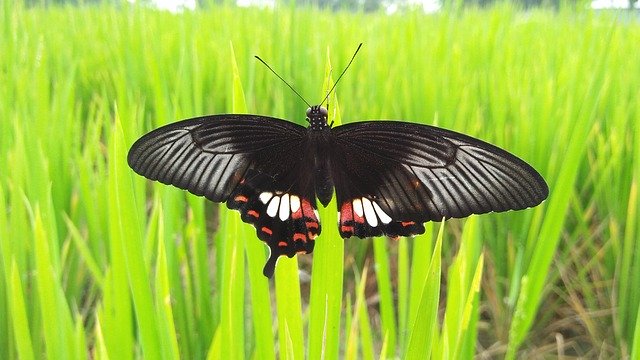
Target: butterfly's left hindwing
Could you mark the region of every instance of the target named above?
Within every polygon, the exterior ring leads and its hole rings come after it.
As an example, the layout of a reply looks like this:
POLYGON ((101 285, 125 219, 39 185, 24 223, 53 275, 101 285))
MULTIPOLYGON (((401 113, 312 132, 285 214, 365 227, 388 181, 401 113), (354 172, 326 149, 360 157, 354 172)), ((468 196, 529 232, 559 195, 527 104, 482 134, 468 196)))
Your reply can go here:
POLYGON ((173 185, 216 202, 226 202, 228 207, 240 211, 242 220, 255 226, 259 238, 267 243, 271 251, 271 256, 263 271, 269 278, 273 273, 276 260, 281 255, 292 256, 299 252, 309 253, 313 250, 314 240, 321 230, 317 215, 313 179, 313 155, 309 147, 306 129, 298 125, 278 119, 253 115, 234 115, 210 116, 186 120, 161 127, 141 137, 131 148, 128 155, 128 163, 137 173, 150 179, 173 185))

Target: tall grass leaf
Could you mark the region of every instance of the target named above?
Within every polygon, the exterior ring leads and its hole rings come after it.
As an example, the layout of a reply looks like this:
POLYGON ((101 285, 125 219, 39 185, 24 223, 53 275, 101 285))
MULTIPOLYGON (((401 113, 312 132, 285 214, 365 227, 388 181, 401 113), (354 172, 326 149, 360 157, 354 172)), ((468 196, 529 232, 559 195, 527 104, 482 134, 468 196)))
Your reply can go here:
POLYGON ((438 306, 440 295, 441 269, 441 256, 442 242, 444 231, 444 220, 440 225, 435 245, 428 270, 421 282, 417 283, 421 295, 415 319, 410 319, 409 339, 407 349, 404 355, 404 359, 422 359, 431 354, 434 341, 436 337, 438 306))
MULTIPOLYGON (((155 264, 156 268, 155 279, 155 297, 161 342, 161 352, 169 359, 179 359, 180 355, 177 336, 175 331, 174 318, 168 274, 166 255, 163 241, 158 241, 157 258, 155 264)), ((158 238, 164 238, 161 229, 158 234, 158 238)), ((162 209, 160 205, 159 210, 159 217, 162 218, 162 209)))
POLYGON ((472 268, 478 261, 474 250, 476 242, 479 242, 477 234, 478 230, 478 220, 476 216, 470 216, 464 225, 460 247, 456 256, 448 271, 446 309, 443 323, 442 336, 444 356, 451 358, 458 358, 464 340, 463 335, 467 333, 467 328, 470 318, 471 307, 479 289, 480 275, 483 269, 476 267, 475 272, 471 272, 472 268))
POLYGON ((65 215, 64 220, 67 226, 68 231, 73 244, 79 253, 85 265, 91 274, 93 279, 102 290, 104 286, 104 280, 103 273, 93 255, 91 250, 86 243, 87 240, 83 238, 80 232, 70 218, 65 215))
POLYGON ((566 150, 563 156, 570 161, 564 161, 556 181, 550 185, 551 190, 547 205, 545 209, 546 215, 539 234, 539 240, 535 247, 531 262, 521 285, 521 289, 514 313, 509 333, 509 341, 507 353, 507 358, 511 359, 515 357, 516 351, 524 340, 536 315, 543 293, 543 288, 546 282, 546 276, 540 276, 547 273, 561 235, 562 229, 565 222, 565 213, 568 208, 573 187, 578 174, 580 160, 584 153, 590 128, 586 121, 592 118, 595 105, 591 104, 589 109, 583 110, 576 121, 566 150), (525 277, 527 280, 527 289, 524 285, 525 277))
POLYGON ((224 248, 221 290, 221 343, 221 356, 226 359, 244 359, 244 318, 245 314, 244 307, 244 231, 240 228, 244 226, 238 213, 229 211, 224 218, 226 222, 224 237, 227 237, 224 248))
POLYGON ((640 358, 640 307, 637 312, 638 316, 635 320, 635 327, 632 341, 630 345, 630 351, 631 355, 630 359, 636 359, 640 358))
MULTIPOLYGON (((344 241, 339 234, 336 226, 337 222, 337 205, 335 196, 333 196, 329 204, 324 209, 318 202, 320 219, 323 224, 322 233, 316 240, 313 256, 313 266, 311 280, 308 338, 308 358, 337 359, 340 345, 340 323, 344 266, 344 241)), ((333 121, 335 126, 339 125, 341 121, 336 92, 333 92, 329 100, 331 106, 329 122, 333 121)), ((327 49, 327 55, 323 93, 327 93, 333 84, 331 61, 329 49, 327 49)))
POLYGON ((109 356, 106 347, 102 330, 100 318, 101 317, 97 316, 95 326, 95 342, 93 350, 90 354, 93 359, 100 360, 109 360, 109 356))
POLYGON ((398 343, 402 354, 404 351, 404 346, 406 343, 407 326, 409 311, 409 285, 410 281, 409 262, 409 250, 408 241, 404 236, 397 241, 397 264, 398 268, 397 273, 397 301, 398 323, 398 343))
POLYGON ((41 313, 43 329, 56 329, 56 331, 44 331, 46 353, 48 358, 64 358, 69 357, 77 358, 80 354, 75 353, 76 347, 74 343, 72 318, 70 314, 59 277, 60 275, 50 260, 52 255, 50 251, 49 240, 38 206, 36 206, 33 223, 34 233, 34 247, 36 266, 38 277, 37 285, 38 295, 38 307, 41 313))
POLYGON ((461 358, 461 353, 463 353, 463 349, 465 337, 475 340, 475 334, 469 331, 469 326, 472 321, 472 317, 478 317, 480 309, 477 306, 477 301, 479 294, 481 280, 484 261, 484 256, 481 254, 476 266, 471 283, 469 287, 462 311, 462 317, 460 323, 460 329, 455 333, 449 335, 456 335, 455 341, 451 342, 449 349, 452 359, 461 358))
POLYGON ((222 349, 221 337, 222 339, 221 332, 221 326, 219 326, 214 332, 207 354, 207 360, 215 360, 222 359, 222 349))
MULTIPOLYGON (((638 256, 638 252, 640 245, 637 237, 636 230, 638 211, 638 205, 637 200, 638 192, 636 179, 633 178, 631 185, 627 207, 627 215, 623 238, 622 249, 620 252, 618 290, 618 307, 622 336, 626 338, 630 332, 632 326, 634 326, 633 339, 635 341, 636 334, 635 329, 637 329, 638 324, 633 325, 630 316, 635 312, 631 309, 635 306, 640 306, 640 301, 636 304, 633 303, 634 294, 637 290, 634 284, 637 279, 638 274, 634 270, 634 262, 639 262, 638 256)), ((635 313, 635 318, 639 315, 635 313)))
POLYGON ((366 301, 364 292, 367 278, 367 267, 365 267, 357 284, 355 305, 353 309, 353 314, 350 326, 345 326, 346 337, 345 346, 345 359, 358 359, 358 353, 359 327, 360 323, 359 318, 362 308, 366 308, 366 301))
MULTIPOLYGON (((0 208, 4 211, 0 211, 0 312, 5 312, 9 314, 11 306, 11 295, 15 296, 11 290, 11 283, 12 265, 15 261, 9 238, 8 219, 8 215, 4 208, 8 205, 5 198, 4 186, 0 182, 0 208)), ((0 321, 0 358, 8 358, 14 356, 13 337, 10 332, 10 329, 13 325, 10 316, 5 316, 0 321)), ((24 293, 20 295, 24 298, 24 293)))
MULTIPOLYGON (((265 250, 265 244, 254 236, 251 236, 244 242, 248 268, 248 274, 250 289, 251 312, 253 319, 253 323, 255 346, 254 352, 260 355, 260 359, 275 359, 274 337, 272 324, 273 320, 271 308, 271 298, 269 286, 269 279, 265 278, 262 272, 262 268, 267 260, 265 250)), ((233 48, 233 44, 231 46, 233 77, 233 96, 232 113, 247 113, 247 108, 243 90, 233 48)), ((245 227, 248 225, 240 225, 245 227)))
POLYGON ((413 238, 412 243, 413 250, 412 254, 410 282, 409 305, 408 311, 407 326, 404 330, 405 334, 405 344, 402 345, 404 350, 408 344, 408 334, 415 325, 414 322, 418 315, 418 311, 421 303, 424 280, 427 276, 430 264, 428 260, 432 251, 434 223, 429 222, 425 224, 425 233, 417 236, 413 238))
MULTIPOLYGON (((361 359, 366 360, 374 360, 374 343, 372 334, 371 325, 368 309, 365 301, 358 311, 358 318, 357 320, 359 324, 359 335, 361 346, 360 345, 361 353, 361 359)), ((365 298, 364 292, 362 295, 363 299, 365 298)))
POLYGON ((388 238, 384 237, 377 237, 373 239, 376 277, 378 286, 378 292, 380 300, 380 311, 382 326, 382 331, 385 335, 387 344, 385 357, 394 357, 396 354, 396 333, 397 331, 393 291, 393 287, 391 283, 391 274, 387 249, 388 238))
MULTIPOLYGON (((137 208, 134 201, 132 174, 126 163, 126 152, 124 138, 118 115, 116 116, 113 131, 110 138, 109 157, 109 206, 111 226, 111 240, 117 249, 113 256, 123 257, 124 263, 124 269, 118 269, 118 272, 123 271, 127 278, 123 287, 113 289, 119 293, 131 291, 131 298, 135 312, 135 317, 140 338, 141 350, 145 357, 160 359, 167 355, 161 352, 159 332, 160 328, 156 316, 151 286, 149 270, 146 265, 143 249, 143 238, 137 213, 132 210, 137 208)), ((118 293, 117 297, 123 296, 118 293)))
MULTIPOLYGON (((278 340, 280 352, 278 356, 282 359, 302 359, 304 356, 304 337, 302 319, 302 310, 297 256, 290 258, 282 256, 278 259, 275 271, 275 289, 278 326, 278 340)), ((313 334, 317 336, 321 336, 321 334, 313 334)))
POLYGON ((25 304, 25 298, 23 294, 23 288, 16 262, 12 260, 11 265, 11 270, 8 283, 10 284, 8 295, 9 305, 8 309, 12 317, 6 319, 11 321, 13 333, 12 337, 15 342, 15 348, 17 356, 21 359, 28 360, 35 359, 34 355, 32 341, 25 304))
POLYGON ((85 330, 84 321, 82 317, 78 314, 76 314, 75 319, 74 335, 75 353, 77 355, 76 359, 80 360, 89 358, 87 351, 87 344, 85 330))
MULTIPOLYGON (((244 347, 244 285, 245 281, 244 270, 244 244, 245 238, 244 226, 237 211, 227 211, 220 220, 225 222, 223 237, 225 237, 223 253, 222 281, 221 286, 221 341, 223 345, 220 352, 223 358, 241 359, 245 356, 244 347)), ((242 88, 235 64, 235 57, 232 49, 231 54, 234 74, 233 83, 233 111, 241 111, 244 106, 244 98, 242 94, 242 88)))

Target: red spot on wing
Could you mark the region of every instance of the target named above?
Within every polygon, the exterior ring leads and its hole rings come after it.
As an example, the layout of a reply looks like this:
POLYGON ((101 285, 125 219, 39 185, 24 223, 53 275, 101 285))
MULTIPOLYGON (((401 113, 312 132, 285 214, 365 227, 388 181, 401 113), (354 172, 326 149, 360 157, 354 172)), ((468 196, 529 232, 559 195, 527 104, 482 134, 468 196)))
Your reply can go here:
POLYGON ((353 209, 351 201, 347 201, 342 204, 340 212, 340 222, 342 223, 353 220, 353 209))
POLYGON ((257 218, 259 217, 259 213, 257 211, 253 210, 249 210, 247 213, 247 215, 253 216, 253 217, 257 218))
POLYGON ((294 233, 293 238, 294 241, 300 240, 301 241, 306 242, 307 238, 304 233, 294 233))
POLYGON ((410 225, 415 225, 415 222, 413 221, 409 221, 407 222, 401 222, 401 224, 403 227, 412 226, 410 225))
POLYGON ((299 208, 296 212, 292 213, 292 219, 298 219, 302 218, 303 214, 301 208, 299 208))
POLYGON ((302 198, 301 205, 302 212, 304 216, 312 219, 317 220, 314 211, 314 209, 308 200, 302 198))
POLYGON ((273 233, 273 231, 267 227, 263 227, 262 226, 261 231, 269 235, 272 235, 273 233))
POLYGON ((244 203, 248 202, 248 198, 246 196, 242 195, 237 195, 234 199, 235 201, 244 203))
POLYGON ((353 233, 354 232, 354 228, 353 226, 343 225, 342 224, 341 229, 340 227, 341 231, 346 233, 349 232, 353 233))
POLYGON ((287 242, 283 241, 280 241, 278 244, 279 247, 286 247, 288 245, 287 242))
POLYGON ((317 231, 318 227, 319 227, 317 222, 313 222, 307 221, 306 223, 306 227, 309 229, 316 229, 317 231))

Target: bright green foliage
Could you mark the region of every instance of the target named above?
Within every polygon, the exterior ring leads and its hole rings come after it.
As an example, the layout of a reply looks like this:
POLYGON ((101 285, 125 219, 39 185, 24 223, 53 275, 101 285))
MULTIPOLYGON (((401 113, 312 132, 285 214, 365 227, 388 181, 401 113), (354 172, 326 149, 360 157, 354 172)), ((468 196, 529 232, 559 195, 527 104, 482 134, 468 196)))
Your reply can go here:
POLYGON ((505 4, 489 9, 456 9, 432 15, 410 12, 398 15, 350 13, 288 8, 265 9, 214 7, 206 11, 175 14, 131 6, 27 7, 15 1, 3 1, 0 18, 0 359, 74 358, 117 359, 319 358, 334 359, 422 358, 533 357, 637 358, 640 353, 640 252, 638 186, 640 173, 640 69, 636 53, 640 38, 640 23, 628 14, 592 13, 583 10, 523 11, 505 4), (336 228, 336 200, 320 212, 323 227, 313 254, 280 259, 273 281, 261 275, 268 251, 238 213, 134 174, 126 163, 127 148, 146 131, 176 120, 210 113, 249 112, 285 118, 303 125, 305 105, 254 58, 259 54, 313 104, 320 101, 361 41, 364 46, 328 103, 335 124, 360 120, 389 118, 436 125, 477 136, 505 148, 529 162, 545 176, 551 188, 550 199, 535 209, 425 225, 428 232, 412 239, 341 239, 336 228))

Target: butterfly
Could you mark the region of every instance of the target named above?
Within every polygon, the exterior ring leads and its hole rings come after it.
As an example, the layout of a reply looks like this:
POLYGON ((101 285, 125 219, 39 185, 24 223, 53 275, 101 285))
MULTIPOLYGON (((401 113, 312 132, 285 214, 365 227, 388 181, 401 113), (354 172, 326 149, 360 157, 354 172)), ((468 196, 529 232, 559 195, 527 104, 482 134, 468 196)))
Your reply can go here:
POLYGON ((257 237, 268 245, 271 253, 262 271, 266 277, 272 277, 278 257, 312 253, 316 237, 322 232, 316 201, 327 207, 335 191, 338 207, 338 231, 344 239, 354 236, 362 238, 386 235, 393 238, 423 234, 425 222, 464 217, 474 214, 524 209, 538 205, 548 196, 549 190, 544 178, 524 161, 502 149, 473 137, 437 127, 398 121, 367 121, 350 123, 334 127, 328 121, 328 110, 320 104, 306 110, 307 127, 269 116, 242 114, 211 115, 184 120, 161 127, 144 135, 133 144, 128 154, 128 164, 137 173, 149 179, 172 185, 239 211, 243 221, 256 227, 257 237))

